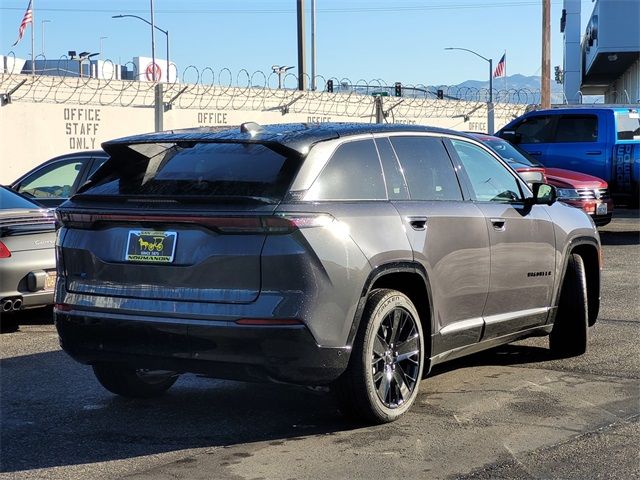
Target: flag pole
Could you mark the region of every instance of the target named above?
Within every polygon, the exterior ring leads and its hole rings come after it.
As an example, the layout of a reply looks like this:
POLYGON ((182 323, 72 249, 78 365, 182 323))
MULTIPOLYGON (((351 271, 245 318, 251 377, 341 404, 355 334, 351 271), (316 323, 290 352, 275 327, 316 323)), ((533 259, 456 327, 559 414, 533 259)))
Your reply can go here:
POLYGON ((34 30, 35 26, 34 5, 34 0, 31 0, 31 19, 32 17, 31 26, 31 55, 32 63, 31 68, 31 74, 35 76, 35 35, 34 30))
POLYGON ((506 54, 506 50, 505 48, 504 55, 505 62, 504 65, 504 81, 505 91, 508 91, 507 86, 507 67, 506 54))

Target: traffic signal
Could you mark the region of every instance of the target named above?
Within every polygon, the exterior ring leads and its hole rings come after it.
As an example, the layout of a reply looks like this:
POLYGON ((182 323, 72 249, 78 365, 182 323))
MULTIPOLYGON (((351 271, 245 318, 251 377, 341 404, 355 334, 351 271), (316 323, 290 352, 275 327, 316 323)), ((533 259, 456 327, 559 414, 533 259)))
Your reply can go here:
POLYGON ((564 77, 564 73, 560 66, 555 66, 554 71, 555 69, 555 82, 562 85, 564 77))
POLYGON ((334 89, 334 87, 333 80, 329 79, 326 86, 327 88, 327 92, 332 93, 333 93, 334 89))
POLYGON ((396 98, 397 97, 401 97, 402 95, 402 85, 400 82, 396 82, 394 88, 396 98))
POLYGON ((444 93, 442 89, 438 89, 437 92, 437 99, 441 99, 440 100, 444 99, 444 93))

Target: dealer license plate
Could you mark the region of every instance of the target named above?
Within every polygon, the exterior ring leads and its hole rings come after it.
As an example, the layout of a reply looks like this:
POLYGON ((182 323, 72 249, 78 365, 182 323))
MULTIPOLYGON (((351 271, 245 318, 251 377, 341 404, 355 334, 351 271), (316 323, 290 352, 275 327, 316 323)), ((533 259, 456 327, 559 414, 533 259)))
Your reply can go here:
POLYGON ((177 237, 177 232, 165 231, 130 230, 128 234, 128 238, 125 256, 126 261, 134 262, 157 263, 173 263, 177 237))
POLYGON ((55 288, 56 280, 56 274, 55 270, 50 272, 46 272, 47 276, 45 278, 45 282, 44 289, 47 290, 52 290, 55 288))
POLYGON ((596 215, 602 215, 607 214, 608 211, 606 203, 601 203, 596 205, 596 215))

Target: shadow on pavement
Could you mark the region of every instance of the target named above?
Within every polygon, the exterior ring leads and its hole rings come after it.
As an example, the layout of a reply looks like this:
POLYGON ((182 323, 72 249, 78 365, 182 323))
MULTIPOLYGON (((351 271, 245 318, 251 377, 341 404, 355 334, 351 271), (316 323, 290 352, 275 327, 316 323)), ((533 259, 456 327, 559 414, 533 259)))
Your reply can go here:
MULTIPOLYGON (((102 389, 94 378, 90 367, 77 364, 61 351, 56 351, 5 359, 0 362, 2 395, 0 399, 1 424, 0 443, 1 472, 11 472, 42 468, 109 461, 194 448, 227 446, 242 443, 270 441, 356 429, 362 426, 349 422, 339 412, 332 394, 285 385, 259 384, 202 379, 191 375, 183 376, 165 396, 154 400, 132 400, 115 396, 102 389)), ((470 366, 523 364, 553 359, 547 349, 521 345, 508 345, 435 367, 431 376, 470 366)))
POLYGON ((640 231, 599 231, 602 245, 640 245, 640 231))
POLYGON ((224 446, 233 444, 290 438, 357 428, 340 415, 331 395, 302 388, 282 385, 254 384, 204 379, 189 375, 183 376, 165 396, 154 400, 134 400, 117 397, 102 389, 94 378, 90 367, 77 364, 61 351, 55 351, 0 360, 1 414, 0 449, 1 471, 6 472, 108 461, 192 448, 224 446))

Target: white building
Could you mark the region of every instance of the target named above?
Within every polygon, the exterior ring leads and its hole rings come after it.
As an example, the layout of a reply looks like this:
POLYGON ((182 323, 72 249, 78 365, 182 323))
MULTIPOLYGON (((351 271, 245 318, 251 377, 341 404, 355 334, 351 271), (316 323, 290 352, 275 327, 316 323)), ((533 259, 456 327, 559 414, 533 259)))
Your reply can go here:
POLYGON ((604 103, 640 103, 640 0, 596 0, 593 11, 582 36, 581 15, 581 0, 564 0, 561 30, 564 34, 564 48, 563 83, 564 93, 568 103, 581 103, 582 95, 604 95, 604 103))

